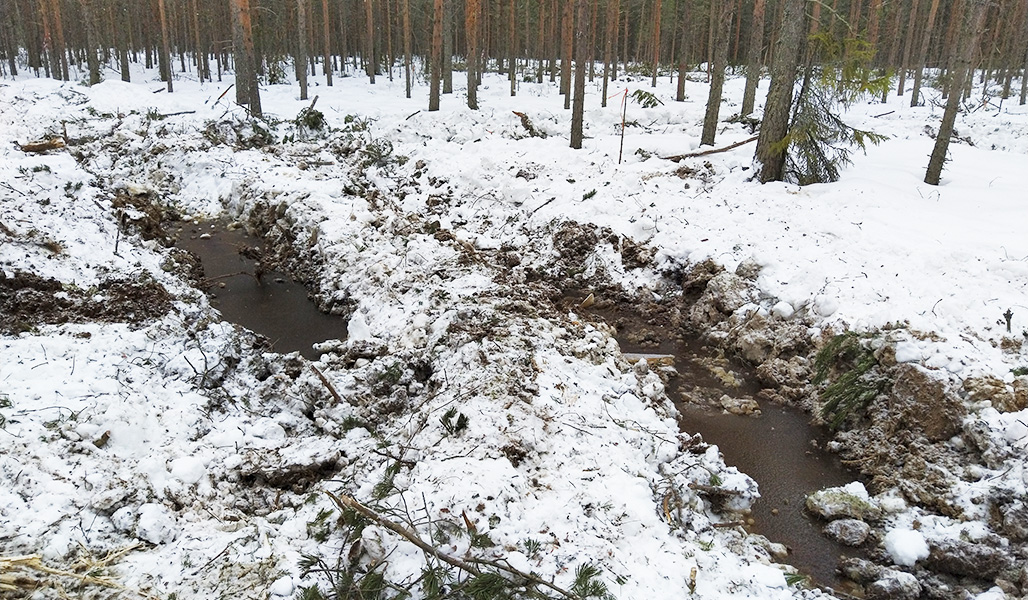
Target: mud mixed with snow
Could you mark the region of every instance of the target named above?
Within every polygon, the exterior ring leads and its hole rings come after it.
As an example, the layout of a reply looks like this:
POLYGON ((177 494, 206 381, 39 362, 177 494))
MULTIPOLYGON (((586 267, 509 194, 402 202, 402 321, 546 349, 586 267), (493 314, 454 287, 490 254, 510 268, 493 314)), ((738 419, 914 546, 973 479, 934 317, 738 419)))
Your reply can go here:
MULTIPOLYGON (((462 108, 459 90, 435 113, 424 112, 426 86, 407 101, 401 84, 348 78, 315 90, 330 131, 308 130, 292 121, 307 104, 290 85, 263 88, 264 109, 280 121, 262 125, 219 97, 229 83, 176 82, 175 94, 153 94, 152 74, 140 74, 139 83, 105 82, 93 88, 29 78, 0 81, 0 290, 5 314, 0 342, 0 545, 5 555, 37 553, 54 568, 125 549, 106 571, 123 589, 163 597, 287 597, 324 578, 300 568, 310 556, 345 556, 386 569, 391 581, 412 583, 426 562, 422 551, 379 526, 366 527, 356 550, 343 535, 330 491, 375 506, 456 556, 474 552, 568 586, 580 564, 594 564, 616 598, 788 598, 823 594, 789 584, 775 546, 731 526, 758 492, 753 481, 720 459, 717 448, 679 431, 659 374, 623 359, 609 331, 559 307, 564 297, 602 282, 653 303, 679 295, 690 280, 706 295, 687 318, 748 360, 802 376, 810 371, 799 351, 783 356, 783 346, 818 348, 830 331, 872 332, 874 349, 912 398, 839 449, 876 467, 872 497, 860 485, 847 491, 875 508, 874 551, 885 565, 851 565, 851 576, 873 593, 912 597, 955 580, 981 598, 1025 593, 1028 388, 1022 369, 1028 364, 1028 254, 1021 179, 1028 143, 1028 110, 1010 103, 980 107, 957 123, 960 136, 939 188, 921 183, 940 108, 908 108, 904 98, 853 108, 849 120, 892 137, 844 171, 839 183, 804 187, 749 182, 750 146, 677 164, 657 158, 694 150, 702 123, 706 84, 690 80, 686 103, 674 103, 667 79, 656 92, 666 103, 650 110, 629 104, 624 160, 619 161, 620 107, 599 108, 598 84, 589 89, 585 150, 568 149, 569 118, 554 87, 524 83, 512 99, 504 82, 486 77, 479 112, 462 108), (269 341, 222 320, 201 291, 189 256, 165 244, 175 234, 170 215, 187 222, 227 217, 263 235, 282 263, 313 286, 320 307, 349 319, 348 339, 323 343, 319 361, 270 352, 269 341), (853 450, 863 440, 895 437, 908 429, 921 452, 884 477, 883 460, 853 450), (67 134, 67 150, 25 154, 14 143, 67 134), (513 109, 525 113, 547 137, 530 137, 513 109), (701 492, 713 486, 732 491, 728 506, 701 492), (937 396, 944 409, 937 426, 924 406, 937 396)), ((46 595, 81 582, 30 570, 46 595)), ((722 124, 719 146, 751 136, 745 124, 722 124)), ((743 82, 730 79, 723 116, 736 109, 743 82)), ((122 589, 87 584, 85 593, 102 596, 122 589)))

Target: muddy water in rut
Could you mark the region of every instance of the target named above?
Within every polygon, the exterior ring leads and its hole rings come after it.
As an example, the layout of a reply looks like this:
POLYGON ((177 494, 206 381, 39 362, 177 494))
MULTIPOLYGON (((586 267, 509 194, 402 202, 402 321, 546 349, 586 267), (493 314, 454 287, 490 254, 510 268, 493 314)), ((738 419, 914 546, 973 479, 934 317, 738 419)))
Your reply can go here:
MULTIPOLYGON (((835 456, 823 450, 828 433, 808 424, 808 417, 799 410, 760 402, 761 416, 739 416, 681 399, 701 397, 715 401, 725 394, 736 398, 755 397, 759 391, 754 374, 742 365, 726 365, 739 382, 732 387, 714 375, 709 367, 716 354, 696 339, 675 339, 670 335, 659 344, 633 345, 619 338, 623 352, 672 355, 678 375, 671 379, 668 391, 681 412, 680 424, 683 431, 701 434, 705 442, 718 445, 728 465, 735 466, 758 481, 761 497, 753 506, 751 530, 790 548, 788 561, 821 585, 845 590, 846 586, 835 571, 840 555, 857 556, 861 552, 832 542, 821 533, 822 523, 804 513, 805 494, 826 487, 843 485, 857 479, 856 474, 842 467, 835 456)), ((255 250, 262 242, 239 229, 230 231, 220 224, 184 225, 177 245, 200 256, 214 304, 226 318, 270 339, 276 352, 298 351, 312 360, 318 355, 311 346, 323 340, 346 338, 347 319, 321 313, 308 298, 306 287, 275 271, 259 273, 255 250)), ((590 309, 589 317, 616 325, 620 332, 654 327, 643 324, 639 315, 622 314, 614 310, 590 309)))
POLYGON ((249 235, 241 229, 230 230, 222 224, 184 224, 176 245, 200 257, 213 306, 219 309, 225 319, 243 326, 269 339, 275 351, 283 353, 297 351, 307 358, 314 359, 319 355, 311 345, 331 339, 346 339, 348 319, 323 313, 309 299, 306 287, 294 281, 286 274, 275 271, 261 271, 256 258, 263 241, 249 235))
POLYGON ((786 560, 820 585, 848 592, 852 584, 835 572, 840 557, 864 556, 860 550, 839 544, 822 535, 823 522, 805 512, 805 495, 822 488, 844 485, 859 479, 858 474, 842 465, 837 456, 823 449, 830 438, 826 430, 810 425, 808 415, 797 409, 760 401, 760 416, 739 416, 711 406, 723 395, 739 398, 755 398, 760 389, 755 374, 746 366, 718 360, 716 351, 706 347, 697 339, 674 339, 670 332, 655 332, 669 338, 654 344, 632 344, 621 334, 642 328, 653 331, 654 326, 644 324, 640 316, 609 309, 590 309, 585 312, 616 327, 622 352, 633 354, 656 354, 674 357, 674 366, 678 373, 669 382, 667 393, 680 411, 680 427, 684 432, 701 434, 705 442, 718 445, 727 465, 736 467, 757 481, 761 497, 753 505, 749 529, 787 547, 790 553, 786 560), (736 385, 728 385, 710 370, 711 365, 722 366, 733 374, 736 385), (697 403, 689 398, 707 400, 697 403))

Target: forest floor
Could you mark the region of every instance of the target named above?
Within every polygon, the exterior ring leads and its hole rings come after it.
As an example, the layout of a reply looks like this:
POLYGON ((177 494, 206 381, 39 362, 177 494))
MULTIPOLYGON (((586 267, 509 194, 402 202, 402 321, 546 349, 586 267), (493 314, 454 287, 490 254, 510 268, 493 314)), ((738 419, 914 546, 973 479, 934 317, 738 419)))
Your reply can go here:
MULTIPOLYGON (((664 103, 646 109, 629 99, 622 159, 620 96, 601 109, 597 83, 588 86, 585 149, 568 149, 569 113, 553 85, 521 82, 515 98, 500 77, 487 74, 478 112, 462 108, 461 85, 438 112, 425 112, 427 85, 406 100, 402 82, 341 77, 333 87, 312 87, 327 127, 311 128, 295 86, 271 85, 261 91, 268 122, 253 121, 223 93, 229 84, 177 80, 174 95, 142 72, 133 84, 110 80, 93 87, 28 78, 0 81, 0 546, 0 584, 41 597, 291 597, 315 583, 325 590, 353 579, 372 585, 375 573, 421 597, 436 557, 395 534, 386 522, 402 524, 448 556, 490 560, 571 590, 587 564, 616 598, 789 598, 827 595, 794 576, 783 547, 739 528, 758 493, 756 482, 722 459, 718 448, 679 428, 675 403, 666 392, 671 369, 626 361, 613 336, 651 344, 657 336, 699 335, 723 357, 708 368, 727 381, 753 369, 761 400, 797 405, 819 418, 825 399, 813 382, 816 356, 833 341, 851 343, 827 358, 831 382, 860 362, 871 369, 857 381, 881 388, 868 406, 852 411, 829 446, 867 478, 811 509, 871 527, 864 544, 870 561, 849 561, 847 593, 871 597, 1016 598, 1028 591, 1028 262, 1023 177, 1028 144, 1028 110, 1009 101, 969 102, 940 187, 921 183, 941 111, 933 89, 924 107, 908 108, 908 97, 850 107, 846 120, 891 138, 854 158, 838 183, 806 186, 749 182, 752 145, 675 163, 659 157, 696 151, 706 96, 702 74, 691 74, 686 102, 676 104, 668 77, 654 91, 639 77, 618 80, 611 92, 651 91, 664 103), (273 341, 221 320, 195 257, 175 247, 173 240, 217 219, 234 221, 259 236, 259 260, 307 283, 322 310, 349 319, 347 339, 321 343, 319 360, 273 352, 273 341), (633 310, 648 327, 630 333, 590 316, 582 301, 591 294, 597 308, 633 310), (24 152, 17 143, 63 135, 68 146, 44 153, 24 152), (354 499, 384 519, 360 523, 341 506, 354 499), (531 136, 516 111, 546 137, 531 136)), ((724 121, 737 110, 743 80, 729 78, 717 146, 752 137, 748 124, 724 121)))

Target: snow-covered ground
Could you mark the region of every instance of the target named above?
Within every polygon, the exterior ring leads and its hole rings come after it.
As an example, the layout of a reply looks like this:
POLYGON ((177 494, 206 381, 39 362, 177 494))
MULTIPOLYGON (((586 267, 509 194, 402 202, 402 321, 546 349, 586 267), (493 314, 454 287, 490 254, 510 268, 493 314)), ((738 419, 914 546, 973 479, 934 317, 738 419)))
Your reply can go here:
MULTIPOLYGON (((658 287, 662 275, 710 258, 732 271, 746 260, 760 264, 758 302, 739 308, 815 324, 807 332, 886 329, 899 361, 917 364, 946 380, 988 375, 1013 386, 1015 368, 1028 366, 1028 243, 1023 172, 1028 162, 1028 108, 996 99, 957 120, 959 137, 938 188, 921 182, 941 112, 931 89, 926 107, 909 108, 907 97, 853 107, 849 122, 891 137, 854 160, 837 183, 804 187, 749 182, 753 144, 677 164, 658 158, 696 150, 707 93, 699 75, 687 84, 687 102, 673 103, 673 83, 665 76, 655 92, 665 104, 647 110, 630 101, 621 163, 619 96, 601 109, 597 82, 588 88, 585 149, 569 149, 570 115, 553 85, 521 83, 516 98, 498 75, 486 75, 478 112, 464 107, 460 79, 438 112, 427 113, 427 85, 404 99, 402 80, 343 78, 311 90, 334 133, 320 135, 283 122, 271 130, 277 144, 245 149, 253 132, 242 109, 219 97, 230 82, 200 84, 182 75, 172 95, 142 72, 133 84, 110 80, 92 88, 32 78, 0 81, 0 268, 8 281, 23 272, 60 282, 53 301, 110 302, 112 279, 163 286, 173 300, 161 318, 28 325, 0 338, 0 557, 38 552, 55 569, 137 544, 103 571, 128 590, 163 597, 279 597, 322 579, 300 575, 303 555, 332 557, 348 551, 329 491, 373 505, 431 538, 448 522, 488 535, 494 545, 476 551, 569 587, 577 566, 591 562, 617 598, 782 598, 821 593, 790 586, 764 544, 716 524, 726 519, 690 486, 717 483, 751 498, 754 483, 679 432, 658 376, 624 361, 607 331, 541 308, 537 273, 554 268, 603 275, 629 288, 658 287), (300 358, 261 353, 253 335, 219 320, 203 294, 188 286, 169 251, 136 235, 119 235, 114 201, 142 191, 190 218, 227 217, 289 228, 300 256, 319 265, 323 301, 352 311, 349 340, 329 346, 314 370, 300 358), (555 244, 570 222, 599 226, 656 249, 653 266, 629 269, 611 239, 574 253, 555 244), (13 144, 65 132, 72 146, 43 155, 24 153, 13 144), (525 113, 548 138, 529 137, 515 111, 525 113)), ((973 397, 971 416, 999 456, 954 493, 966 522, 908 509, 893 497, 885 551, 901 566, 923 559, 920 545, 935 538, 982 539, 991 533, 982 499, 998 488, 1025 502, 1028 410, 998 412, 987 397, 973 397)), ((425 562, 422 552, 373 525, 363 531, 364 561, 384 561, 392 580, 413 582, 425 562)), ((289 122, 307 105, 293 85, 263 88, 264 112, 289 122)), ((456 527, 438 544, 457 557, 469 551, 470 538, 456 527)), ((718 147, 751 137, 745 125, 721 123, 718 147)), ((721 120, 737 111, 743 80, 730 78, 721 120)), ((649 89, 646 80, 620 80, 610 91, 649 89)), ((91 585, 98 596, 116 589, 91 585)))

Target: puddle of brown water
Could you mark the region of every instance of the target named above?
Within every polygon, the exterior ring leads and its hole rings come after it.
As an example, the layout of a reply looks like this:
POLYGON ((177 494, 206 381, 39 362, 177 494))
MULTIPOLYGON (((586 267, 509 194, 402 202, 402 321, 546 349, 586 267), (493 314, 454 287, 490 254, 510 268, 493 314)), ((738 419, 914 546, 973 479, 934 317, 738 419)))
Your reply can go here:
POLYGON ((256 260, 240 255, 241 247, 257 247, 263 245, 260 240, 248 235, 242 229, 230 230, 221 224, 184 224, 176 245, 199 256, 203 265, 206 279, 212 283, 209 289, 212 305, 218 309, 226 320, 236 323, 268 338, 276 352, 285 353, 297 351, 310 360, 319 357, 312 345, 330 339, 346 339, 348 320, 320 312, 308 298, 308 291, 302 284, 292 281, 288 275, 274 271, 264 272, 259 281, 254 275, 256 260), (211 237, 200 238, 203 233, 211 237))
MULTIPOLYGON (((726 366, 742 378, 742 386, 729 388, 701 363, 716 354, 695 339, 665 339, 659 345, 633 345, 618 335, 622 352, 638 355, 660 356, 672 355, 678 375, 669 380, 668 395, 674 400, 681 414, 679 422, 682 431, 701 434, 705 442, 718 445, 727 465, 736 467, 757 481, 761 497, 753 505, 749 530, 790 548, 787 561, 819 584, 845 592, 852 592, 852 583, 839 576, 836 570, 840 557, 865 556, 861 550, 838 544, 821 534, 824 523, 804 511, 806 494, 822 488, 844 485, 859 479, 858 474, 842 465, 837 456, 823 449, 830 438, 826 430, 809 425, 809 416, 797 409, 760 401, 761 416, 741 416, 683 401, 683 393, 718 399, 723 393, 736 398, 756 396, 760 388, 751 369, 734 363, 726 366)), ((612 309, 589 309, 589 313, 617 327, 619 334, 633 327, 644 327, 668 338, 675 336, 652 325, 643 325, 639 316, 625 314, 612 309)))

